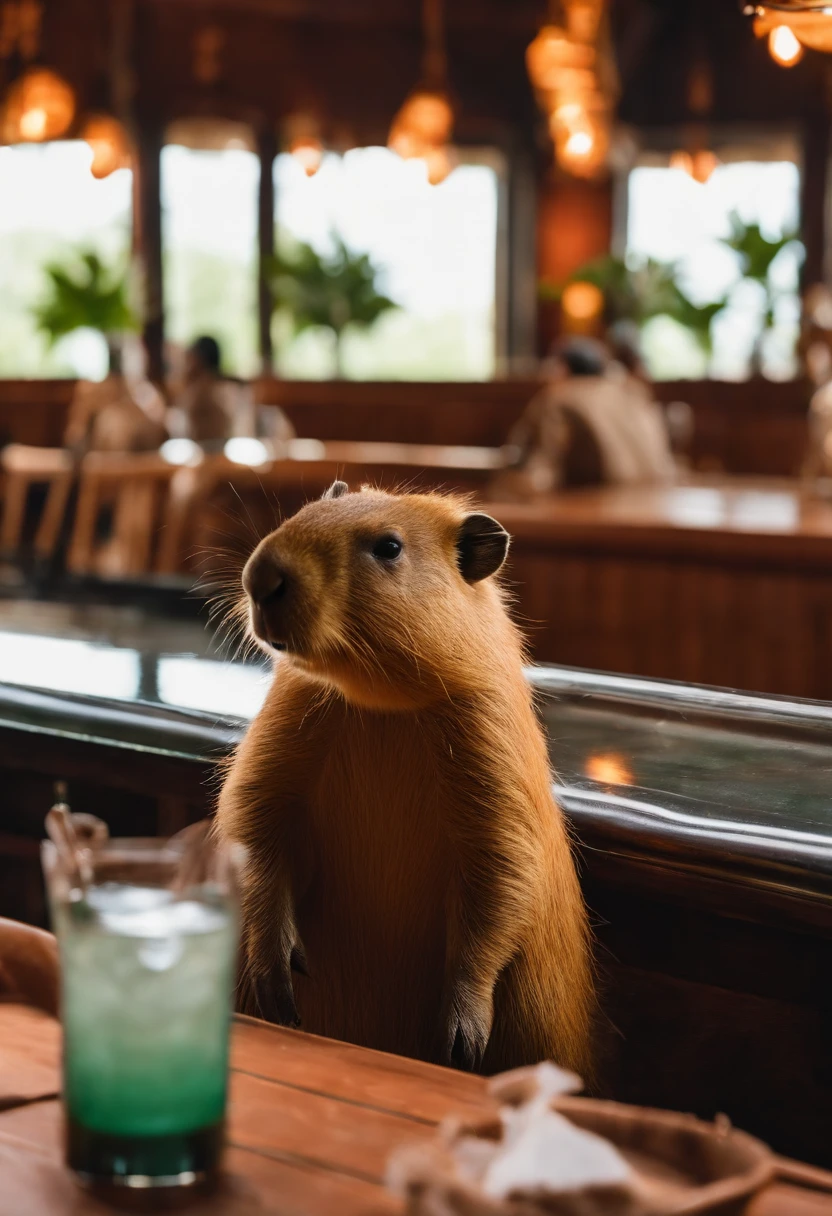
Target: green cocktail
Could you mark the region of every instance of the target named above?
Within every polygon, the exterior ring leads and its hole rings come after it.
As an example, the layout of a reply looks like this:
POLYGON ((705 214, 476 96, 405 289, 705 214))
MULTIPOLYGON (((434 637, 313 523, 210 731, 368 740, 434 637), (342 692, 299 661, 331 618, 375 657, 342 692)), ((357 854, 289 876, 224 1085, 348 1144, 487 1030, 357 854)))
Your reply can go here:
POLYGON ((138 1187, 190 1185, 211 1175, 217 1166, 222 1143, 227 1082, 229 1028, 237 939, 237 915, 232 901, 219 884, 207 882, 176 891, 168 880, 176 873, 176 861, 164 857, 164 843, 144 842, 114 874, 105 854, 124 853, 124 842, 113 841, 95 860, 93 880, 84 890, 68 891, 68 898, 52 898, 53 916, 61 953, 64 1042, 64 1086, 68 1164, 86 1181, 138 1187))

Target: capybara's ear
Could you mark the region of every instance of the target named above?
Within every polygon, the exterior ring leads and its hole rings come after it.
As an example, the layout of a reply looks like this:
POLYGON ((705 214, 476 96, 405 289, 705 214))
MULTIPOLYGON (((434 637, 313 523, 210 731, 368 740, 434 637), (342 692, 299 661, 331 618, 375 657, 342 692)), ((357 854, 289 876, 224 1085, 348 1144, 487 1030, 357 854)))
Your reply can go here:
POLYGON ((347 483, 340 480, 336 480, 331 485, 322 495, 322 499, 337 499, 349 493, 349 487, 347 483))
POLYGON ((503 564, 507 556, 510 540, 509 534, 495 519, 484 513, 475 513, 467 516, 460 526, 457 541, 457 558, 460 571, 466 581, 472 583, 479 581, 497 572, 503 564))

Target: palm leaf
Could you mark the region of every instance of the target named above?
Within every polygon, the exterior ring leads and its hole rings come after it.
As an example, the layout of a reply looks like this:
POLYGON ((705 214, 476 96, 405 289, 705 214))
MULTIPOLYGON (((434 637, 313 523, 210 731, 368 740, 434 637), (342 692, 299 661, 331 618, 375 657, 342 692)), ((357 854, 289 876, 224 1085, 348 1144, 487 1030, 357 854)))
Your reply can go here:
POLYGON ((393 300, 379 292, 376 285, 380 271, 367 254, 352 252, 339 235, 333 234, 334 251, 329 255, 319 254, 309 243, 278 240, 278 249, 267 265, 267 274, 275 309, 287 315, 295 335, 315 326, 330 328, 338 337, 348 325, 364 328, 371 327, 382 314, 399 306, 393 300))
POLYGON ((92 328, 107 336, 136 328, 136 321, 128 303, 127 275, 107 267, 96 252, 88 250, 78 252, 71 264, 51 263, 44 268, 47 281, 44 297, 33 307, 32 312, 37 325, 46 334, 50 347, 58 340, 80 328, 92 328))
POLYGON ((797 231, 789 231, 772 241, 764 237, 758 223, 744 223, 736 211, 730 215, 731 235, 720 239, 722 243, 737 255, 741 272, 744 277, 756 280, 766 285, 770 268, 774 260, 785 247, 798 240, 797 231))

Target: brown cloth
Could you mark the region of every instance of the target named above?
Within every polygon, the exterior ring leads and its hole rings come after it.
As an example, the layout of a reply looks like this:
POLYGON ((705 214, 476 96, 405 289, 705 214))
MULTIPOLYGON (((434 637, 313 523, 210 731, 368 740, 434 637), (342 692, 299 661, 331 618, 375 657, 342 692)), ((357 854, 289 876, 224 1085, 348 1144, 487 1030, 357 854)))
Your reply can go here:
POLYGON ((511 433, 506 450, 507 468, 499 473, 489 495, 497 498, 526 500, 561 489, 595 485, 660 484, 673 480, 675 465, 661 409, 642 382, 624 373, 618 375, 575 377, 553 382, 536 395, 511 433))

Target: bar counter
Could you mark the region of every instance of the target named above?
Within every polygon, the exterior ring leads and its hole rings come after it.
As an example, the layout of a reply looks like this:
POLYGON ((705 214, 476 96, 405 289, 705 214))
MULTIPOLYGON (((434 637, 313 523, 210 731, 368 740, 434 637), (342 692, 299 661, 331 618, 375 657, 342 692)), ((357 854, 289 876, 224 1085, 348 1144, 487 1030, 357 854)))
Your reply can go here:
POLYGON ((575 492, 530 505, 494 504, 489 508, 513 535, 509 578, 537 660, 598 669, 820 699, 832 699, 832 502, 805 494, 797 481, 698 479, 694 483, 666 488, 613 488, 575 492))

